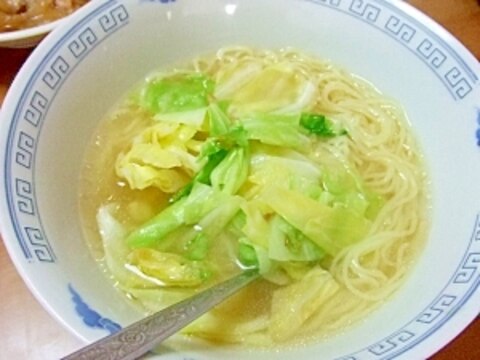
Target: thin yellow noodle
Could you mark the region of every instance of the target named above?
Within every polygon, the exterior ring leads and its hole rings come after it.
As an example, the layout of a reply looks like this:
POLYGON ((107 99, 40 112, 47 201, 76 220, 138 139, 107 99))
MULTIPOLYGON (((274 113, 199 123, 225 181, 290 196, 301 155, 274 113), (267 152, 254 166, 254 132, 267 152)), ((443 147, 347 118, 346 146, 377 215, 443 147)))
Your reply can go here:
MULTIPOLYGON (((313 317, 305 328, 306 332, 320 329, 338 330, 363 316, 396 290, 402 283, 417 253, 418 246, 410 245, 415 241, 420 242, 427 223, 425 212, 427 194, 425 189, 426 181, 421 157, 403 111, 392 101, 383 96, 367 82, 349 74, 330 63, 315 59, 291 49, 285 49, 276 53, 269 51, 257 51, 242 47, 232 47, 220 50, 212 60, 218 70, 225 65, 247 61, 264 64, 285 63, 310 80, 318 89, 312 108, 314 112, 324 113, 337 120, 348 130, 350 137, 333 139, 320 145, 316 152, 320 162, 323 155, 327 154, 347 163, 358 171, 369 188, 385 197, 387 201, 372 225, 372 231, 368 237, 338 254, 332 261, 329 269, 344 289, 327 301, 313 317)), ((208 71, 216 71, 210 66, 208 71)))

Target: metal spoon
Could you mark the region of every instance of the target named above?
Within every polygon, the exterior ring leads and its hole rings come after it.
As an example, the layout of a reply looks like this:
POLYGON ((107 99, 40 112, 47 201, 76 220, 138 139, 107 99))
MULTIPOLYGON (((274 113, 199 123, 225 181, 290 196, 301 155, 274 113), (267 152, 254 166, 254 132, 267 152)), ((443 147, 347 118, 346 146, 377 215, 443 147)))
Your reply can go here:
POLYGON ((209 310, 223 301, 259 277, 257 270, 248 270, 232 278, 216 285, 183 301, 169 307, 132 324, 120 331, 97 341, 65 357, 61 360, 92 360, 96 359, 111 360, 133 360, 138 358, 209 310))

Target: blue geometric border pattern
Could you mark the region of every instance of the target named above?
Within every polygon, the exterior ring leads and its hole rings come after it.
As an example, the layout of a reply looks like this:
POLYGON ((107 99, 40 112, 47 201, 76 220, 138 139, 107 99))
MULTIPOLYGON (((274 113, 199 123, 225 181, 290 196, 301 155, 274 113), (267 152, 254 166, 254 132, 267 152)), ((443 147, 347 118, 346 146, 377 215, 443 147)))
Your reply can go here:
POLYGON ((377 356, 383 356, 399 346, 406 343, 416 335, 411 332, 406 330, 402 330, 390 336, 386 339, 373 345, 369 347, 368 351, 377 356))
POLYGON ((352 16, 365 23, 376 28, 398 42, 426 64, 440 81, 455 100, 461 100, 471 93, 479 80, 476 74, 446 42, 420 22, 404 13, 387 1, 383 0, 306 0, 320 5, 325 6, 352 16))
POLYGON ((478 214, 475 221, 471 237, 466 251, 456 270, 438 296, 418 315, 400 329, 389 336, 359 351, 337 359, 335 360, 365 360, 369 359, 382 360, 392 359, 400 355, 420 343, 431 335, 448 321, 463 305, 478 288, 480 284, 480 214, 478 214))
POLYGON ((28 241, 27 244, 29 248, 33 253, 39 261, 46 262, 55 262, 54 254, 41 229, 25 226, 24 228, 24 232, 28 241))
POLYGON ((88 305, 74 288, 70 283, 68 289, 72 296, 72 301, 74 302, 76 311, 80 316, 88 327, 102 329, 107 330, 111 334, 118 332, 122 327, 117 323, 109 319, 102 316, 97 312, 91 309, 88 305))
POLYGON ((55 44, 30 79, 21 97, 13 117, 9 130, 5 168, 6 180, 6 191, 9 210, 16 235, 25 256, 29 262, 55 262, 56 258, 43 229, 36 201, 34 182, 35 172, 35 157, 38 139, 45 117, 52 102, 65 80, 80 63, 87 54, 108 37, 129 23, 129 14, 125 6, 114 1, 107 2, 93 10, 88 14, 55 44))

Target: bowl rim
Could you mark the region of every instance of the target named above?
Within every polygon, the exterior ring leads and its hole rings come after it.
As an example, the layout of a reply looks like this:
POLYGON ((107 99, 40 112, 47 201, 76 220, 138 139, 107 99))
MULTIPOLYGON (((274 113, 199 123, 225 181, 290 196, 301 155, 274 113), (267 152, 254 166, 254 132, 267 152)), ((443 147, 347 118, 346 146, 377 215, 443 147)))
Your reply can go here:
MULTIPOLYGON (((66 322, 58 311, 51 306, 28 276, 28 272, 14 254, 15 252, 11 242, 5 240, 7 250, 23 280, 35 297, 50 314, 68 330, 82 340, 86 340, 72 325, 66 322)), ((391 4, 417 20, 422 20, 427 22, 427 27, 439 33, 440 37, 447 41, 454 41, 455 50, 464 57, 468 54, 473 58, 475 58, 471 52, 456 38, 441 25, 422 12, 407 3, 402 1, 391 4)), ((426 349, 422 349, 422 353, 431 355, 444 347, 464 330, 469 324, 475 320, 475 309, 473 306, 466 308, 463 305, 460 310, 464 311, 461 320, 456 321, 456 326, 452 327, 449 331, 432 345, 429 345, 426 349)), ((30 36, 40 35, 45 27, 52 29, 61 22, 65 22, 55 33, 59 33, 64 32, 84 17, 82 16, 72 17, 71 15, 47 24, 28 29, 16 31, 11 33, 30 33, 30 36)), ((23 74, 23 78, 32 71, 23 68, 30 68, 32 64, 37 65, 38 59, 43 57, 45 52, 51 49, 54 44, 51 40, 48 44, 42 44, 41 51, 36 49, 27 66, 23 66, 19 73, 23 74)), ((3 224, 0 218, 0 230, 2 234, 7 235, 7 224, 3 224)), ((475 296, 475 292, 479 295, 478 288, 472 293, 472 300, 475 296)), ((17 87, 14 91, 18 91, 24 88, 17 87)), ((10 99, 8 92, 5 100, 10 99)), ((4 39, 0 33, 0 42, 4 39)), ((11 98, 16 99, 12 91, 11 98)), ((480 66, 474 68, 479 70, 480 66)))

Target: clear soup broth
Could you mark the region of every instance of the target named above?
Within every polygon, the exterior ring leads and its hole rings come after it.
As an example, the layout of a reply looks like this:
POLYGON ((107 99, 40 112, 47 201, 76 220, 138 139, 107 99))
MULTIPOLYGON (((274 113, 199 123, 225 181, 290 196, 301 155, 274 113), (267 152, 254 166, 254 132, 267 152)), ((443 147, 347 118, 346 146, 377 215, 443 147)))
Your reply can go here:
POLYGON ((365 81, 328 62, 291 49, 273 51, 229 46, 211 55, 197 57, 184 65, 150 74, 127 94, 100 123, 86 154, 80 185, 80 207, 86 238, 95 257, 116 286, 133 303, 150 314, 249 268, 259 269, 262 279, 184 329, 184 333, 221 343, 239 343, 258 346, 304 343, 332 335, 363 318, 394 293, 404 281, 424 242, 428 226, 428 181, 421 153, 403 110, 365 81))

